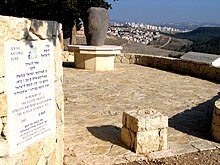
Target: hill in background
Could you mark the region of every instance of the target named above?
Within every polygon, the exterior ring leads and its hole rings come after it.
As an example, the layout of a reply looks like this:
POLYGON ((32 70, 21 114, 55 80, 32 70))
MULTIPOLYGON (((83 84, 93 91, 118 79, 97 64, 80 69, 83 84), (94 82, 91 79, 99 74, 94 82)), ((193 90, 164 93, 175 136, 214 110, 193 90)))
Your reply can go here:
MULTIPOLYGON (((146 45, 141 43, 137 43, 126 40, 115 36, 107 36, 106 40, 105 41, 105 45, 113 45, 122 46, 123 48, 122 52, 125 53, 143 54, 153 55, 160 56, 172 57, 176 57, 178 58, 184 54, 184 53, 176 51, 168 50, 157 48, 151 45, 146 45)), ((77 35, 77 44, 86 44, 86 40, 84 35, 77 35)))
MULTIPOLYGON (((185 33, 169 34, 161 34, 161 37, 155 40, 148 45, 132 42, 118 37, 112 36, 107 36, 107 38, 105 42, 105 45, 115 45, 122 46, 123 48, 123 52, 125 53, 146 54, 153 55, 179 58, 180 57, 187 52, 191 51, 214 54, 220 55, 220 27, 201 27, 189 32, 185 33)), ((77 44, 86 44, 85 36, 83 35, 77 35, 77 44)))
POLYGON ((174 37, 180 39, 185 39, 189 40, 193 42, 194 43, 187 48, 187 49, 191 51, 207 53, 220 55, 220 27, 200 27, 190 32, 184 33, 180 33, 171 35, 171 37, 174 37))

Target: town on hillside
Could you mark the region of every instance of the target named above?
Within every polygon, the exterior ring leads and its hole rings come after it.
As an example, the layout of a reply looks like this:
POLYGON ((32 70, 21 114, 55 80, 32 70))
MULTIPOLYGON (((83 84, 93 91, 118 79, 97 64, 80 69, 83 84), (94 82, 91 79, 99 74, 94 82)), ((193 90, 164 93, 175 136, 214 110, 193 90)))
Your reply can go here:
POLYGON ((173 34, 178 33, 183 33, 191 31, 189 30, 182 30, 171 27, 151 25, 142 23, 137 23, 131 22, 133 23, 128 22, 124 24, 122 24, 114 22, 115 23, 111 23, 109 28, 108 33, 110 35, 116 36, 121 38, 124 39, 135 42, 145 44, 147 45, 148 44, 154 40, 161 37, 160 33, 169 33, 173 34))

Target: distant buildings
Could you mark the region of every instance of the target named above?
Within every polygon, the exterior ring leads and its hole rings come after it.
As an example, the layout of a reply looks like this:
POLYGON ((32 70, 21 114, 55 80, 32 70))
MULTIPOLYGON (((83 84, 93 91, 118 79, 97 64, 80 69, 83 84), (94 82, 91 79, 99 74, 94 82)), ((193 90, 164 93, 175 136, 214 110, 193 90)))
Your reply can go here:
POLYGON ((108 34, 122 38, 128 40, 133 41, 139 43, 148 44, 155 39, 160 37, 160 33, 157 31, 150 31, 145 29, 132 27, 117 27, 111 26, 109 29, 108 34))
POLYGON ((151 25, 140 23, 136 23, 132 22, 132 23, 129 22, 125 24, 116 23, 112 23, 109 28, 108 34, 122 38, 128 40, 133 41, 139 43, 148 44, 154 40, 155 39, 160 38, 160 32, 170 33, 174 33, 189 32, 185 30, 185 31, 177 29, 170 27, 163 27, 159 26, 151 25))

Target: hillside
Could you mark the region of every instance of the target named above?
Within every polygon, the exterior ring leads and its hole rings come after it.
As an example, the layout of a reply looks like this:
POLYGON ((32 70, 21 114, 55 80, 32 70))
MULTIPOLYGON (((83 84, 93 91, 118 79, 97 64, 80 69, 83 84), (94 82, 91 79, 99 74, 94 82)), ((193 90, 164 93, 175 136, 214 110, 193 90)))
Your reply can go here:
POLYGON ((188 47, 189 50, 199 52, 207 53, 216 54, 220 55, 220 27, 201 27, 199 28, 187 33, 181 33, 173 35, 171 36, 181 39, 187 39, 193 42, 193 44, 188 47))
POLYGON ((196 41, 206 41, 212 39, 216 37, 220 37, 220 27, 200 27, 190 32, 184 33, 178 33, 171 36, 173 36, 177 38, 186 39, 188 39, 195 42, 196 41))
MULTIPOLYGON (((174 57, 179 57, 184 54, 183 53, 176 51, 167 50, 158 48, 155 48, 154 46, 142 44, 141 43, 137 43, 133 42, 113 36, 107 36, 105 43, 105 45, 115 45, 122 46, 123 48, 122 52, 127 53, 143 54, 147 54, 159 56, 174 57)), ((78 35, 77 38, 77 44, 85 44, 86 42, 85 37, 81 35, 78 35)))
MULTIPOLYGON (((129 41, 113 36, 108 36, 105 43, 107 45, 116 45, 123 46, 123 52, 130 53, 145 54, 149 54, 162 56, 175 57, 179 57, 185 53, 191 51, 206 53, 215 54, 220 55, 220 27, 201 27, 199 28, 187 33, 169 34, 161 34, 161 38, 157 39, 150 43, 150 45, 146 45, 129 41)), ((77 44, 84 44, 86 43, 85 38, 82 34, 77 37, 77 44)))
POLYGON ((163 49, 175 51, 182 52, 187 52, 189 51, 191 47, 190 47, 193 43, 193 42, 187 39, 182 39, 171 36, 165 34, 161 34, 161 37, 157 39, 150 43, 150 45, 151 45, 157 48, 161 48, 163 49))

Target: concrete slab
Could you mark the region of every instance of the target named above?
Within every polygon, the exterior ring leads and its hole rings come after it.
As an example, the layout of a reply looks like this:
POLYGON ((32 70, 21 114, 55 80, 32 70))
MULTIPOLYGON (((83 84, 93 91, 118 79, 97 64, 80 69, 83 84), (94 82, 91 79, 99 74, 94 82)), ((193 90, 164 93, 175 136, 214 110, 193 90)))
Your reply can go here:
POLYGON ((200 62, 209 64, 213 64, 211 63, 220 57, 220 55, 209 54, 203 53, 193 52, 189 52, 187 53, 182 56, 181 57, 182 60, 186 60, 191 61, 200 62))

